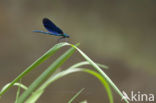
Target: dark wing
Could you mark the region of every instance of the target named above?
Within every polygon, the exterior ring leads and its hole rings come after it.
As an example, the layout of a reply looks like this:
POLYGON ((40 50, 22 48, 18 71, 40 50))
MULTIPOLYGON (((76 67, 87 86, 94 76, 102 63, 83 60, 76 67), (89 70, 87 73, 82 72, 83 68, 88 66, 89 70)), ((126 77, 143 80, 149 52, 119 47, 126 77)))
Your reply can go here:
POLYGON ((43 20, 43 24, 44 26, 48 31, 53 33, 64 34, 62 30, 59 28, 51 21, 47 18, 44 18, 43 20))

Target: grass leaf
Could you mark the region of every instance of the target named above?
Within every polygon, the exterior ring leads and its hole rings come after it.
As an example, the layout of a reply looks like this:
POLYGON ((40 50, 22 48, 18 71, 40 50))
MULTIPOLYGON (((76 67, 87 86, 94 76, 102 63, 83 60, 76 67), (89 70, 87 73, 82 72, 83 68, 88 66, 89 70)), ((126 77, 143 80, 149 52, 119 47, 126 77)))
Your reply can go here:
MULTIPOLYGON (((83 61, 78 63, 77 63, 71 66, 70 68, 79 68, 80 66, 89 65, 91 64, 87 61, 83 61)), ((108 69, 108 66, 102 64, 96 63, 99 67, 106 69, 108 69)))
POLYGON ((68 102, 68 103, 72 103, 80 94, 84 89, 83 87, 82 89, 73 96, 68 102))
MULTIPOLYGON (((68 45, 70 45, 75 48, 78 50, 76 51, 80 51, 79 52, 86 60, 87 61, 92 65, 95 69, 96 70, 103 76, 114 89, 121 97, 122 98, 124 96, 120 90, 118 88, 113 82, 105 73, 106 72, 103 72, 101 68, 94 62, 83 52, 78 48, 77 47, 73 45, 68 43, 68 45)), ((126 103, 130 103, 129 102, 125 97, 124 100, 126 103)))
POLYGON ((98 79, 100 80, 100 81, 106 89, 109 99, 110 103, 113 103, 113 98, 110 87, 109 86, 109 85, 105 79, 98 73, 92 70, 84 68, 69 68, 69 69, 62 71, 52 76, 45 82, 32 94, 33 96, 27 99, 29 100, 26 100, 31 102, 25 102, 28 103, 36 103, 33 101, 37 101, 37 100, 42 93, 44 93, 39 91, 44 91, 46 87, 55 81, 59 79, 64 77, 65 76, 70 75, 68 74, 79 72, 83 72, 88 73, 94 76, 98 79), (36 94, 36 98, 35 96, 36 94), (35 98, 32 98, 33 97, 35 98), (36 100, 33 100, 34 99, 36 100))
POLYGON ((0 96, 1 96, 10 88, 17 82, 21 79, 27 74, 34 69, 39 65, 42 63, 54 54, 57 50, 66 45, 68 45, 66 42, 65 43, 61 43, 57 44, 54 46, 49 50, 42 56, 38 59, 32 64, 27 68, 20 74, 8 85, 6 86, 8 87, 3 88, 0 92, 0 96))
POLYGON ((19 98, 17 101, 17 103, 23 103, 26 98, 40 85, 44 82, 45 82, 45 80, 49 78, 49 76, 53 74, 55 70, 59 67, 73 54, 75 50, 76 49, 72 47, 61 56, 56 60, 42 73, 29 87, 19 98))

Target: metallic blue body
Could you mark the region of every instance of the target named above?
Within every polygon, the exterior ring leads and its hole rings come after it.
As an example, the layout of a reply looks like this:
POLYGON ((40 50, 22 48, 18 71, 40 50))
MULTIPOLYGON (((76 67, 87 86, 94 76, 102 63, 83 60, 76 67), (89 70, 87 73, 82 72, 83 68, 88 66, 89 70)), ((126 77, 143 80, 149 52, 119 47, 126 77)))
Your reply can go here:
POLYGON ((61 36, 63 38, 69 38, 69 35, 66 34, 58 27, 50 20, 48 18, 44 18, 42 22, 43 22, 44 27, 49 31, 47 32, 46 32, 38 30, 34 30, 33 32, 41 33, 46 34, 58 36, 61 36))

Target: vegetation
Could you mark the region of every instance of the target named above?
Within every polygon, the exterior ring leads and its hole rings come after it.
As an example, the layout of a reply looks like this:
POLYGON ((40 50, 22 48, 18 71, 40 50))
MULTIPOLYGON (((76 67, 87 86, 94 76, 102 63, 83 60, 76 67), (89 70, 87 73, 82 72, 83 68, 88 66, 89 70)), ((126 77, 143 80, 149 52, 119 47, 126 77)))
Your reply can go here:
MULTIPOLYGON (((4 86, 0 92, 0 96, 1 96, 10 88, 15 85, 18 86, 18 89, 16 97, 15 103, 24 103, 22 102, 31 103, 35 103, 44 92, 47 87, 55 81, 63 77, 72 73, 83 72, 87 73, 94 76, 95 77, 100 81, 106 90, 106 91, 108 95, 109 103, 114 103, 113 100, 112 92, 110 86, 122 97, 123 97, 123 95, 117 87, 112 81, 105 73, 101 68, 107 69, 108 67, 104 65, 93 62, 87 55, 78 48, 76 47, 80 44, 77 44, 75 45, 64 42, 62 43, 57 44, 49 50, 42 56, 38 59, 31 65, 27 68, 10 83, 4 86), (24 86, 20 81, 25 75, 29 73, 42 63, 52 56, 63 46, 70 46, 72 47, 54 61, 36 80, 34 80, 32 84, 28 87, 24 86), (75 50, 76 50, 84 57, 85 61, 80 62, 73 65, 65 70, 63 70, 57 73, 53 73, 73 54, 75 50), (93 66, 95 70, 91 70, 87 68, 83 68, 84 65, 89 65, 93 66), (20 89, 23 88, 25 92, 21 93, 20 94, 20 89)), ((72 103, 78 95, 80 95, 81 92, 83 92, 84 88, 83 88, 72 97, 71 98, 68 103, 72 103)), ((80 101, 80 103, 87 103, 87 99, 83 101, 80 101)), ((130 103, 125 99, 124 99, 126 103, 130 103)))

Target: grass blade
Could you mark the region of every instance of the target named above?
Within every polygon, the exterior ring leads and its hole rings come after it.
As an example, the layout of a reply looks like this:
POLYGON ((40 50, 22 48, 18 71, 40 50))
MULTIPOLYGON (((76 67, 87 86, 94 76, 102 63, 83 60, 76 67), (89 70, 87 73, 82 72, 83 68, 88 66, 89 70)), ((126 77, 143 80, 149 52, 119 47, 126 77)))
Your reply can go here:
POLYGON ((0 92, 0 96, 1 96, 10 88, 17 82, 21 79, 27 74, 34 69, 36 68, 34 67, 36 67, 46 60, 54 54, 57 50, 66 45, 68 44, 66 43, 61 43, 57 44, 49 50, 42 56, 38 59, 31 65, 27 68, 25 69, 27 70, 25 70, 12 81, 6 88, 1 90, 0 92))
MULTIPOLYGON (((23 88, 25 90, 28 88, 24 85, 20 83, 14 83, 13 86, 17 86, 23 88)), ((6 89, 7 87, 8 89, 8 86, 12 83, 9 83, 5 85, 2 89, 2 91, 6 89)))
MULTIPOLYGON (((79 52, 91 65, 103 76, 114 89, 121 97, 122 98, 124 96, 120 90, 118 88, 113 82, 102 70, 98 65, 94 62, 83 52, 78 48, 77 47, 73 45, 68 43, 68 44, 77 49, 78 52, 79 50, 79 52)), ((126 103, 130 103, 129 102, 125 97, 124 100, 126 103)))
POLYGON ((86 69, 84 69, 84 71, 93 75, 99 79, 105 88, 109 99, 110 103, 114 103, 113 100, 113 96, 111 91, 111 87, 110 89, 109 85, 105 79, 106 78, 104 78, 98 73, 92 70, 86 69))
MULTIPOLYGON (((22 84, 23 89, 25 86, 21 83, 21 79, 20 82, 20 83, 17 90, 15 103, 17 103, 17 99, 18 99, 20 95, 21 85, 22 84)), ((16 84, 15 82, 14 86, 16 84)))
POLYGON ((29 87, 19 98, 17 103, 23 103, 26 98, 40 85, 42 84, 40 83, 42 83, 47 79, 48 79, 49 76, 52 75, 53 72, 59 67, 73 54, 75 50, 75 48, 71 47, 73 48, 71 48, 61 56, 55 61, 54 62, 54 63, 49 66, 48 69, 47 69, 33 82, 29 87))
POLYGON ((33 96, 31 96, 27 99, 26 103, 36 103, 34 102, 38 100, 37 99, 41 96, 44 91, 46 87, 55 81, 61 78, 63 78, 63 77, 72 73, 79 72, 84 72, 90 74, 94 76, 98 79, 99 79, 99 80, 103 85, 106 89, 106 91, 108 95, 110 103, 113 103, 113 98, 111 90, 108 83, 107 82, 100 74, 92 70, 84 68, 72 68, 65 70, 56 74, 51 77, 43 84, 31 95, 33 96))
MULTIPOLYGON (((89 65, 91 64, 87 61, 83 61, 78 63, 77 63, 71 66, 70 68, 79 68, 80 66, 89 65)), ((108 66, 102 64, 96 63, 99 67, 106 69, 108 69, 108 66)))
POLYGON ((84 89, 85 88, 82 89, 73 96, 68 102, 68 103, 72 103, 80 94, 84 89))

